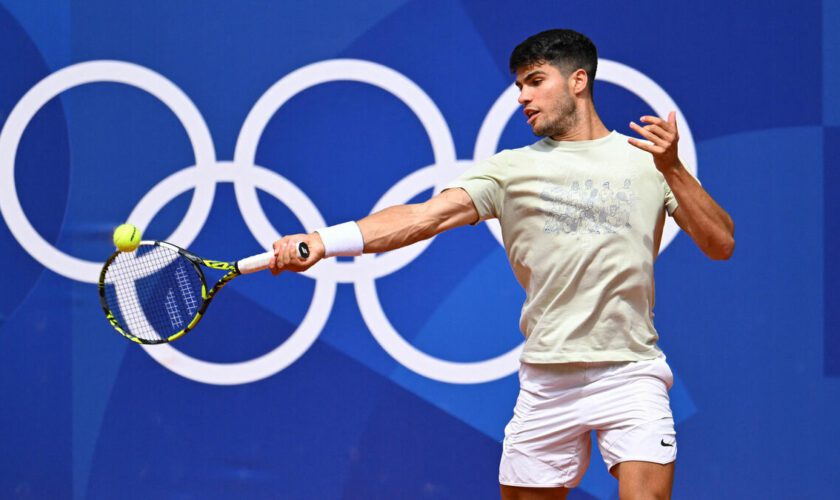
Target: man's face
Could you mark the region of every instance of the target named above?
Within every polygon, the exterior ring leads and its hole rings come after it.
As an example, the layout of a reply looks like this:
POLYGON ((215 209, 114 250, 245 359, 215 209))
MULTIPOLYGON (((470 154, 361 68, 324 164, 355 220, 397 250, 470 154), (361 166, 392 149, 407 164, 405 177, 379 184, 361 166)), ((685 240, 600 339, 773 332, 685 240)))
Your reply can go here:
POLYGON ((569 80, 563 76, 559 69, 549 64, 546 63, 520 68, 516 71, 516 85, 520 90, 519 102, 523 107, 523 111, 534 134, 541 137, 562 135, 573 127, 577 123, 576 104, 574 99, 569 90, 569 80))

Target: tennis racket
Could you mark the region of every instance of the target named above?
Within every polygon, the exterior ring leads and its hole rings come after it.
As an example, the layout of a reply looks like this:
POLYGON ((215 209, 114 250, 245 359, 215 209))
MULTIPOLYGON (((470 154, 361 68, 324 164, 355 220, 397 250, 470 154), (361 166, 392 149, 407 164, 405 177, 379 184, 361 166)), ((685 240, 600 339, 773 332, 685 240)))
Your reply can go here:
MULTIPOLYGON (((132 341, 142 344, 157 344, 171 342, 183 336, 198 324, 209 304, 221 288, 237 276, 257 272, 268 268, 273 251, 266 252, 233 262, 207 260, 168 242, 156 241, 142 241, 135 252, 114 252, 105 263, 100 274, 98 287, 101 305, 110 324, 121 334, 132 341), (228 272, 209 289, 202 268, 208 268, 228 272)), ((298 254, 305 259, 309 257, 309 249, 305 243, 298 243, 298 254)))

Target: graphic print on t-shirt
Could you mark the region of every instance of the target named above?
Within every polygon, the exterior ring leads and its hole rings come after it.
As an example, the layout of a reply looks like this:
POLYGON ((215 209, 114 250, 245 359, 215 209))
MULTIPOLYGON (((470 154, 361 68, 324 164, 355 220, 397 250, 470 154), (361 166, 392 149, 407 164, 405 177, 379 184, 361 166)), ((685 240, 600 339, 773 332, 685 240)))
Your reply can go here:
POLYGON ((546 183, 540 194, 540 199, 544 202, 543 207, 546 217, 544 233, 589 234, 609 234, 631 228, 629 217, 637 199, 632 187, 632 179, 625 179, 621 187, 611 186, 611 181, 603 181, 597 184, 590 178, 583 181, 572 181, 570 186, 546 183))

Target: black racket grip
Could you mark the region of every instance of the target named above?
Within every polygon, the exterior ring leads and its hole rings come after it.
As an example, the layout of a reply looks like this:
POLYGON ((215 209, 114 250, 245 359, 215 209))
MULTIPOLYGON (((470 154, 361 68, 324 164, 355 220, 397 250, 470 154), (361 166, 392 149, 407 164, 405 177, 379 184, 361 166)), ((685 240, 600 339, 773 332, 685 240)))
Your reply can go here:
POLYGON ((304 259, 308 259, 310 255, 310 253, 308 245, 304 242, 300 242, 298 245, 298 252, 300 256, 304 259))

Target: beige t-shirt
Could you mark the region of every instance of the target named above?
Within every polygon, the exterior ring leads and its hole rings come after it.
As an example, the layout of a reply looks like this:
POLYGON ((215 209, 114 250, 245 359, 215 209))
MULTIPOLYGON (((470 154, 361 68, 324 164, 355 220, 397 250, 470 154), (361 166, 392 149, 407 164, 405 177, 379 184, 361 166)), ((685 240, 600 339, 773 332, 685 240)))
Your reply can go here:
POLYGON ((521 361, 531 363, 549 363, 649 360, 659 355, 657 332, 653 325, 654 286, 653 263, 658 241, 657 228, 664 220, 665 212, 674 213, 677 202, 661 174, 654 166, 651 155, 628 144, 626 136, 613 132, 606 137, 590 141, 558 142, 547 138, 524 148, 503 151, 473 167, 446 187, 463 188, 471 197, 482 220, 496 218, 500 220, 505 248, 516 278, 526 291, 526 299, 522 309, 520 327, 526 339, 521 361))

